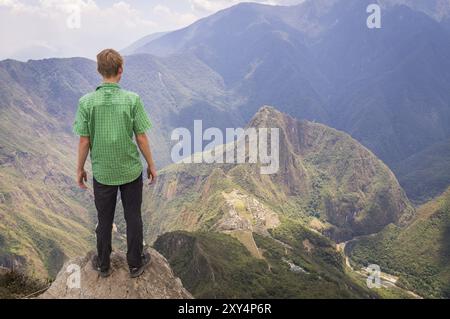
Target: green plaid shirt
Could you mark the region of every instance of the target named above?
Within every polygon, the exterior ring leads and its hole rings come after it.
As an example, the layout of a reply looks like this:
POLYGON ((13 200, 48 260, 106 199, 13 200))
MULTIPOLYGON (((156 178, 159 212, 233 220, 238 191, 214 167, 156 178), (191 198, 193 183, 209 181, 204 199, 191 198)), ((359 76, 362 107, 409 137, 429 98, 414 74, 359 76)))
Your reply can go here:
POLYGON ((133 181, 139 177, 143 168, 138 149, 133 140, 133 134, 143 133, 153 127, 144 109, 143 103, 137 94, 121 89, 119 85, 114 83, 103 83, 95 91, 84 96, 80 99, 73 130, 77 135, 90 137, 90 156, 94 178, 103 185, 122 185, 133 181))

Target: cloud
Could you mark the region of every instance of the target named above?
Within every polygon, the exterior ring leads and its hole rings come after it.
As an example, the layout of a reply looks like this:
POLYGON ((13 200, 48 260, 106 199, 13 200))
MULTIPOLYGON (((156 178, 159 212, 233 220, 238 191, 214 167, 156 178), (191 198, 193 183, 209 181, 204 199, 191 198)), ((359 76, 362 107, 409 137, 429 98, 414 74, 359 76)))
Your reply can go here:
POLYGON ((154 15, 155 20, 160 21, 160 26, 166 26, 165 30, 170 30, 186 26, 194 22, 198 19, 198 16, 190 12, 179 12, 172 9, 164 5, 159 4, 154 6, 152 11, 154 15))
MULTIPOLYGON (((210 14, 239 3, 246 1, 240 0, 189 0, 191 7, 194 12, 210 14)), ((304 0, 255 0, 250 2, 273 5, 289 5, 301 3, 304 0)))
POLYGON ((209 13, 211 12, 215 12, 231 5, 238 3, 240 1, 224 1, 220 0, 216 1, 206 0, 190 0, 190 3, 193 10, 199 12, 205 12, 209 13))
POLYGON ((94 57, 97 52, 105 47, 114 47, 121 49, 126 46, 132 41, 151 32, 157 26, 155 22, 142 16, 140 11, 132 7, 129 3, 122 1, 116 2, 105 8, 100 8, 94 0, 41 0, 32 5, 18 0, 0 0, 0 36, 3 42, 0 51, 0 59, 11 57, 24 59, 28 53, 28 58, 42 58, 43 52, 53 52, 58 56, 81 56, 94 57), (130 33, 135 37, 130 39, 130 33), (34 55, 33 52, 41 52, 34 55))

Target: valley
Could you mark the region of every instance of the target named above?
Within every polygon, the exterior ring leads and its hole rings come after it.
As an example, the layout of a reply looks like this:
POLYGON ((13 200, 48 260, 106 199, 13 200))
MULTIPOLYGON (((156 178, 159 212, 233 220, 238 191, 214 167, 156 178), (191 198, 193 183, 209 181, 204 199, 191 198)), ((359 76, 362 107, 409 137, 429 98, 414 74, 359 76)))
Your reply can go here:
MULTIPOLYGON (((391 298, 407 298, 422 299, 422 297, 410 290, 397 286, 399 278, 382 271, 380 273, 380 287, 375 289, 382 291, 380 296, 388 296, 391 298)), ((355 238, 350 241, 345 242, 337 244, 337 250, 343 253, 345 260, 346 267, 359 278, 365 282, 371 274, 363 267, 359 269, 354 268, 351 263, 349 254, 348 249, 346 251, 346 247, 349 242, 354 242, 365 237, 365 236, 359 238, 355 238)), ((362 265, 356 265, 359 267, 362 265)))
POLYGON ((429 298, 448 298, 448 275, 450 269, 446 260, 448 256, 448 244, 449 191, 447 190, 444 194, 418 208, 416 217, 413 222, 404 228, 400 228, 390 225, 380 232, 370 237, 353 242, 349 248, 350 258, 358 265, 369 263, 378 263, 385 271, 399 277, 399 284, 429 298))

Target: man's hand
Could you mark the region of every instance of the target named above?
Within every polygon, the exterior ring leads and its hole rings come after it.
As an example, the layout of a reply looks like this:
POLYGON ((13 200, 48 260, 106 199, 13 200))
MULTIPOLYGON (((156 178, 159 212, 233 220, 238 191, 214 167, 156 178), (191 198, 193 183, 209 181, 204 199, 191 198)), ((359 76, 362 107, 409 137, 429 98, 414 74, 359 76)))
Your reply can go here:
POLYGON ((154 165, 150 166, 148 166, 147 171, 147 176, 150 181, 149 184, 150 185, 155 183, 157 178, 157 173, 156 169, 154 165))
POLYGON ((79 187, 83 189, 87 189, 85 182, 87 182, 87 174, 85 170, 83 169, 79 170, 77 170, 77 182, 79 187))

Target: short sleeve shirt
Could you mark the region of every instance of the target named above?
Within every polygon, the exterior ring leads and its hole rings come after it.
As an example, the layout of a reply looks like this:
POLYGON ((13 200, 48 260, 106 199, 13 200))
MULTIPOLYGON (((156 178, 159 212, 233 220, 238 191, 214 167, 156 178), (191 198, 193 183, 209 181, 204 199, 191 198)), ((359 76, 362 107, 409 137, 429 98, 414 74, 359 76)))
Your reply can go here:
POLYGON ((134 134, 140 134, 145 132, 153 126, 146 113, 141 99, 137 94, 121 89, 119 85, 114 83, 103 83, 95 91, 84 96, 80 99, 73 129, 74 133, 80 136, 86 136, 90 138, 90 154, 94 178, 101 184, 110 185, 122 185, 133 181, 139 177, 143 168, 138 149, 133 139, 134 134))

